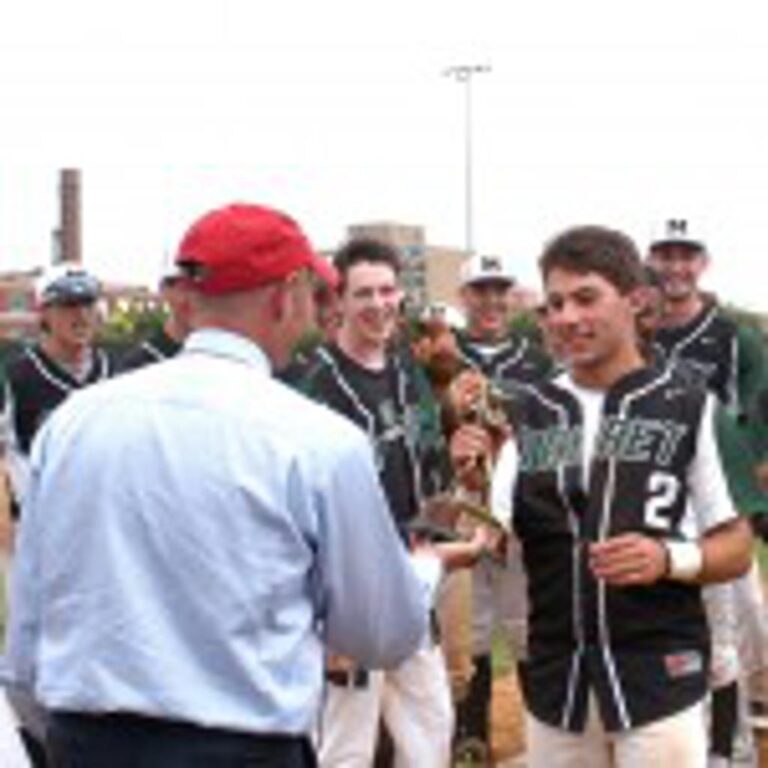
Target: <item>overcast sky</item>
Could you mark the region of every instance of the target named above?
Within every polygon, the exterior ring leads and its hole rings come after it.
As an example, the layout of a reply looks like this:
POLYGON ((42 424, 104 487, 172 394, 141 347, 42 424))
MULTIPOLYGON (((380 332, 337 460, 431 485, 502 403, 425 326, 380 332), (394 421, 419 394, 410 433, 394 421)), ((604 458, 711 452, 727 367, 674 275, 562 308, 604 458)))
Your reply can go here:
POLYGON ((55 225, 57 168, 83 168, 85 262, 105 277, 151 281, 186 226, 200 211, 236 199, 264 202, 285 209, 299 219, 317 247, 332 247, 342 239, 346 224, 378 219, 425 225, 432 244, 463 245, 463 87, 440 75, 445 66, 462 63, 490 64, 493 71, 474 80, 475 242, 478 250, 505 254, 525 283, 536 285, 535 258, 544 239, 573 223, 602 223, 625 228, 644 248, 656 223, 667 216, 687 217, 705 231, 714 259, 707 284, 730 300, 768 310, 768 29, 758 2, 539 0, 535 3, 392 0, 386 2, 209 0, 133 0, 129 3, 25 0, 0 13, 0 268, 40 264, 50 256, 50 229, 55 225))

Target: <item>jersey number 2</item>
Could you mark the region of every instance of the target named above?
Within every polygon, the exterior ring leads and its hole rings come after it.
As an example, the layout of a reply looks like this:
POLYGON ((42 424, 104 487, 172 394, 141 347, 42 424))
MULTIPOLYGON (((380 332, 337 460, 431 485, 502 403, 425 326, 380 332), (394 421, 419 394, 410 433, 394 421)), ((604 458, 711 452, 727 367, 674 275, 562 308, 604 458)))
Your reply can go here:
POLYGON ((647 526, 654 529, 666 531, 671 530, 673 523, 671 512, 679 494, 680 482, 676 476, 663 472, 653 472, 648 479, 648 489, 649 497, 645 505, 644 519, 647 526))

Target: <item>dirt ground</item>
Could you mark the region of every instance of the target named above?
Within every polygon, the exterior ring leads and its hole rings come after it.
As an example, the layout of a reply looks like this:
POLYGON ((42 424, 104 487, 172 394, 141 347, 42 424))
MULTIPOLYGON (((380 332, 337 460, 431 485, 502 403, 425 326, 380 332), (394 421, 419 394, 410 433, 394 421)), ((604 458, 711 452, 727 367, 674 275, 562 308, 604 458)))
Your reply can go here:
POLYGON ((496 678, 494 682, 492 709, 492 740, 493 760, 497 763, 519 755, 524 751, 523 728, 523 711, 520 693, 515 673, 512 673, 496 678))

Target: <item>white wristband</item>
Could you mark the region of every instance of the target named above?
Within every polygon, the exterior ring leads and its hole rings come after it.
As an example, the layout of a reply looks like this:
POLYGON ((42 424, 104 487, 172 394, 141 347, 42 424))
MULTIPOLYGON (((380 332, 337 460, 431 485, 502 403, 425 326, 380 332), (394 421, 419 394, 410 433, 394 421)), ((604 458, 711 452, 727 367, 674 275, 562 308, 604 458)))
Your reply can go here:
POLYGON ((688 541, 665 540, 664 544, 667 550, 669 561, 669 567, 668 578, 683 582, 694 582, 699 575, 703 567, 703 553, 699 543, 688 541))

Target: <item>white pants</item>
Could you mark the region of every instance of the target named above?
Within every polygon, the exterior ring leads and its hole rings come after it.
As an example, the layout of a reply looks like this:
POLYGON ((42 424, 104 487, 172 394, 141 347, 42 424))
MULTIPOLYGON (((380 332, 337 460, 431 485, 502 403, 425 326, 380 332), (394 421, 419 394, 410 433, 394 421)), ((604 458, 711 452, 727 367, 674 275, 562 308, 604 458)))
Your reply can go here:
POLYGON ((526 718, 527 747, 526 768, 704 768, 707 764, 707 742, 703 702, 678 713, 644 726, 617 733, 607 733, 603 728, 594 700, 591 699, 586 730, 582 733, 572 733, 543 723, 528 714, 526 718))
POLYGON ((768 667, 768 622, 766 622, 766 608, 760 573, 756 558, 753 558, 752 565, 748 573, 732 582, 735 602, 736 619, 738 624, 737 636, 739 649, 739 655, 743 671, 747 674, 768 667))
POLYGON ((762 585, 756 561, 753 557, 752 567, 748 573, 733 581, 708 586, 702 591, 712 636, 713 652, 712 685, 718 687, 738 679, 740 673, 745 676, 768 666, 768 627, 766 621, 762 585))
MULTIPOLYGON (((17 717, 9 703, 5 690, 0 688, 0 767, 5 768, 30 768, 30 763, 19 734, 17 717)), ((8 580, 7 574, 9 567, 9 558, 6 552, 0 552, 0 569, 7 590, 8 580)), ((0 471, 0 483, 5 479, 0 471)), ((7 603, 7 595, 3 595, 3 601, 7 603)), ((8 501, 0 498, 0 504, 8 501)), ((1 515, 5 511, 0 511, 1 515)))
POLYGON ((418 651, 394 670, 372 672, 366 688, 351 688, 329 685, 316 740, 319 764, 324 768, 370 768, 373 762, 380 718, 386 723, 395 745, 395 768, 447 768, 450 764, 453 723, 453 710, 447 673, 440 646, 433 646, 418 651))

